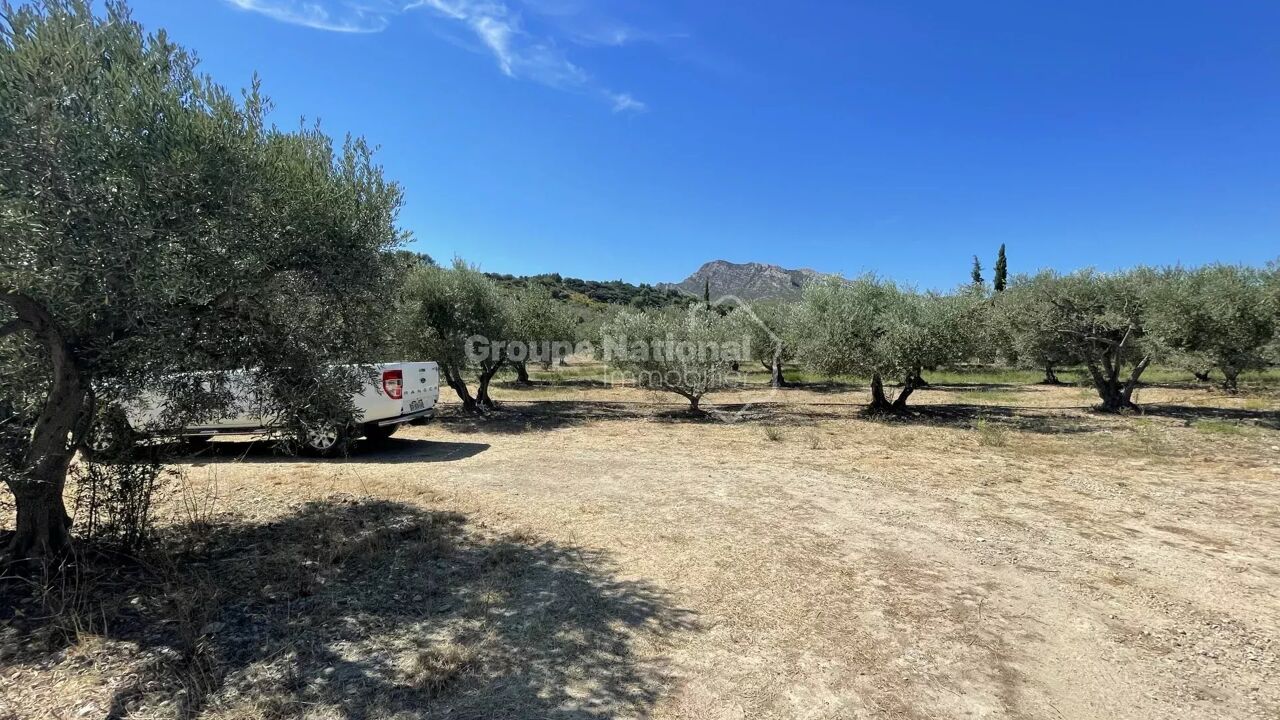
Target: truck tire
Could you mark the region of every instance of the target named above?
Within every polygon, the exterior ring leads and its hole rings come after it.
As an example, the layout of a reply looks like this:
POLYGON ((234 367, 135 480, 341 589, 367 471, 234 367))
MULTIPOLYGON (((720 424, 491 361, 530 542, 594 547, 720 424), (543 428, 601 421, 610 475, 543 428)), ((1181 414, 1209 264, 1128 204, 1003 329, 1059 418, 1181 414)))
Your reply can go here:
POLYGON ((102 413, 95 421, 87 433, 81 448, 85 455, 92 461, 108 461, 121 458, 134 448, 139 436, 133 429, 123 411, 113 408, 102 413))
POLYGON ((348 429, 332 423, 326 423, 306 429, 300 441, 304 450, 309 454, 321 457, 334 457, 344 455, 350 450, 352 437, 348 429))
POLYGON ((382 442, 388 439, 395 433, 399 426, 398 424, 383 426, 379 426, 375 424, 365 425, 364 434, 367 440, 371 443, 377 443, 382 442))

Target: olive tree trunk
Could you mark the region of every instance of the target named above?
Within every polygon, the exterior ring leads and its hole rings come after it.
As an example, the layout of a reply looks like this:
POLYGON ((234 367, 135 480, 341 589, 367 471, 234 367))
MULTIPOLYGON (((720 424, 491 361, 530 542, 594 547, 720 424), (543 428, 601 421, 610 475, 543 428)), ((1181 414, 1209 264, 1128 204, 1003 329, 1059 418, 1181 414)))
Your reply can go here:
POLYGON ((920 376, 918 370, 908 375, 903 381, 901 389, 892 404, 892 409, 896 412, 905 411, 907 400, 916 388, 928 385, 920 376))
POLYGON ((917 387, 918 374, 912 372, 905 377, 899 392, 895 399, 890 402, 884 389, 883 377, 878 373, 872 374, 871 387, 872 400, 867 409, 873 413, 903 412, 907 406, 907 400, 917 387))
POLYGON ((871 390, 872 400, 867 409, 873 413, 880 413, 892 411, 893 403, 889 401, 885 393, 882 376, 878 373, 873 373, 871 381, 871 390))
POLYGON ((483 408, 492 409, 498 405, 491 397, 489 393, 489 386, 493 378, 503 365, 502 361, 493 362, 489 361, 485 361, 482 365, 480 374, 478 380, 478 389, 475 401, 477 405, 483 408))
POLYGON ((1040 384, 1047 385, 1060 385, 1061 381, 1056 374, 1053 364, 1046 364, 1044 368, 1044 377, 1040 384))
POLYGON ((1109 355, 1104 355, 1101 359, 1101 366, 1096 362, 1088 362, 1088 368, 1101 401, 1099 409, 1105 412, 1118 412, 1137 409, 1136 405, 1132 400, 1132 395, 1142 373, 1150 363, 1150 356, 1144 356, 1133 368, 1128 378, 1122 380, 1120 362, 1118 358, 1114 359, 1109 355))
POLYGON ((529 376, 526 362, 520 361, 522 362, 513 362, 514 367, 517 375, 517 383, 524 385, 530 385, 531 381, 529 376))
POLYGON ((446 382, 449 386, 457 395, 462 403, 464 411, 469 412, 475 412, 477 409, 476 399, 472 397, 464 379, 458 369, 449 364, 443 364, 441 368, 445 376, 446 382))
POLYGON ((776 358, 769 362, 762 362, 762 364, 770 373, 770 383, 771 387, 776 388, 786 387, 788 384, 783 374, 782 362, 776 358))
POLYGON ((1241 370, 1230 365, 1223 365, 1221 368, 1224 376, 1222 384, 1222 388, 1229 393, 1234 393, 1238 391, 1238 376, 1241 370))
POLYGON ((0 292, 0 299, 10 305, 18 317, 12 329, 31 331, 48 354, 51 371, 50 391, 33 427, 23 467, 5 479, 14 496, 16 516, 15 531, 7 549, 10 560, 40 562, 66 549, 69 543, 70 520, 63 501, 63 490, 82 424, 88 393, 88 384, 77 364, 66 337, 52 317, 40 304, 24 296, 0 292))
POLYGON ((700 407, 701 394, 689 391, 683 388, 663 383, 662 388, 685 398, 690 404, 690 413, 695 414, 700 414, 703 412, 700 407))

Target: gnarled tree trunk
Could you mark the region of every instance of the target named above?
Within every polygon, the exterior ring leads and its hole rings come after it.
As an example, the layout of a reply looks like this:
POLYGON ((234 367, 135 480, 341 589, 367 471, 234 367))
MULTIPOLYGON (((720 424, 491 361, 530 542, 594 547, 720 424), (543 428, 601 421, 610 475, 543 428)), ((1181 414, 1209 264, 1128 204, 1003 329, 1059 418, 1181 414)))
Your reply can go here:
POLYGON ((907 400, 916 388, 928 385, 919 375, 919 370, 911 372, 903 381, 901 389, 892 404, 892 410, 896 412, 903 412, 906 408, 907 400))
POLYGON ((1137 409, 1137 405, 1132 400, 1132 394, 1137 385, 1141 375, 1151 361, 1150 356, 1145 356, 1134 366, 1127 380, 1120 381, 1120 360, 1105 355, 1102 359, 1103 367, 1093 362, 1088 363, 1088 368, 1102 402, 1099 409, 1105 412, 1118 412, 1137 409))
POLYGON ((1058 377, 1052 364, 1046 364, 1044 368, 1045 375, 1040 384, 1047 385, 1060 385, 1061 381, 1058 377))
POLYGON ((909 387, 913 390, 919 388, 929 387, 930 384, 922 377, 922 368, 915 368, 909 374, 904 383, 905 386, 909 387))
POLYGON ((62 496, 69 467, 81 429, 88 393, 88 384, 77 364, 66 337, 53 318, 40 304, 27 297, 11 293, 0 293, 0 299, 12 307, 18 319, 12 329, 31 331, 48 354, 51 366, 50 391, 32 429, 31 439, 22 471, 6 479, 15 499, 16 531, 9 544, 8 555, 11 560, 40 562, 64 550, 68 546, 71 521, 66 511, 62 496))
POLYGON ((448 364, 443 364, 441 368, 445 376, 446 382, 449 386, 457 395, 462 403, 464 411, 469 412, 475 412, 477 409, 476 399, 472 397, 466 384, 462 377, 461 372, 456 368, 448 364))
POLYGON ((1222 389, 1230 393, 1234 393, 1238 391, 1238 377, 1240 370, 1230 365, 1225 365, 1221 367, 1224 377, 1222 384, 1222 389))
POLYGON ((528 372, 526 362, 520 361, 522 362, 513 362, 514 367, 517 375, 517 383, 524 385, 530 385, 531 381, 528 372))
POLYGON ((492 379, 503 365, 502 361, 494 362, 486 361, 482 364, 480 374, 478 380, 479 385, 476 397, 476 404, 483 408, 493 409, 498 404, 493 400, 489 394, 489 387, 492 379))
POLYGON ((892 410, 893 404, 887 399, 884 389, 882 376, 878 373, 873 373, 871 381, 871 390, 872 400, 867 409, 873 413, 887 412, 892 410))
POLYGON ((788 383, 784 378, 781 360, 776 358, 769 362, 761 362, 765 369, 770 371, 770 383, 771 387, 778 388, 786 387, 788 383))

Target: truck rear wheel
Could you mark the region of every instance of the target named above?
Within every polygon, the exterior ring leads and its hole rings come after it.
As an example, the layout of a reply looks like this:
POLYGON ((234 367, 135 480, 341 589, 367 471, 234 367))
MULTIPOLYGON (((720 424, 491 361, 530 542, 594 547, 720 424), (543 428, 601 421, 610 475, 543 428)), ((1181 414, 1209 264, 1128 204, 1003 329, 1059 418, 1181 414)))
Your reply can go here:
POLYGON ((345 453, 349 448, 351 436, 346 429, 331 423, 326 423, 306 429, 302 438, 302 445, 307 452, 322 457, 333 457, 345 453))
POLYGON ((98 417, 89 430, 81 448, 91 460, 98 461, 119 459, 132 450, 139 438, 131 426, 124 412, 116 408, 110 408, 98 417))

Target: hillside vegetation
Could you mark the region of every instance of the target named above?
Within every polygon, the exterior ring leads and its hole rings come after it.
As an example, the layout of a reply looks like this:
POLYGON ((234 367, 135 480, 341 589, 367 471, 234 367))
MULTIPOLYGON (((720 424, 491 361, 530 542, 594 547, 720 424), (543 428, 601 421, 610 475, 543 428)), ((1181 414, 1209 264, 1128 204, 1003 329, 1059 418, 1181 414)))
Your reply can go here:
POLYGON ((502 288, 517 290, 532 288, 543 288, 556 299, 584 304, 599 303, 627 306, 642 309, 650 309, 685 306, 694 298, 674 289, 663 289, 644 283, 636 285, 621 280, 601 281, 564 277, 558 273, 518 276, 507 274, 485 273, 502 288))

